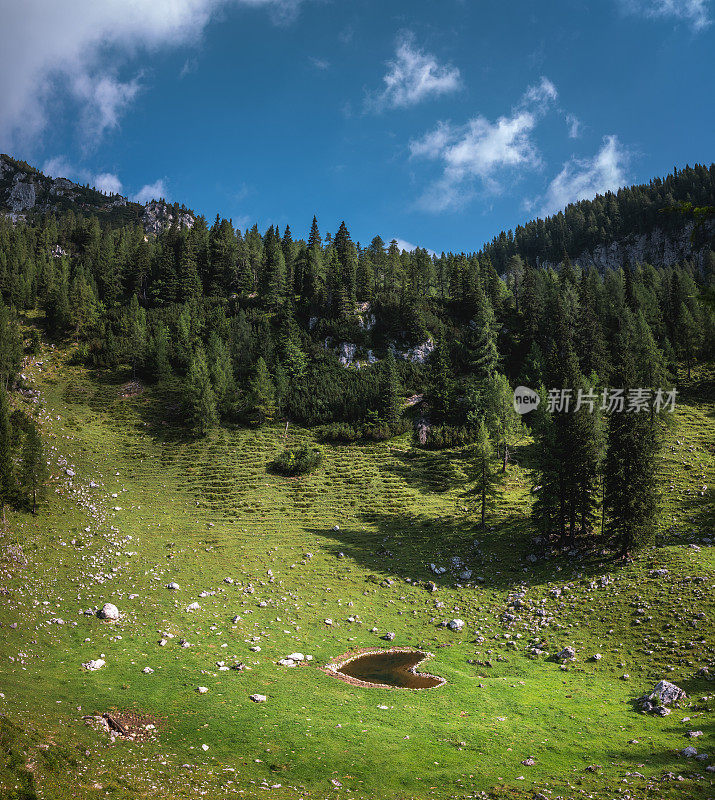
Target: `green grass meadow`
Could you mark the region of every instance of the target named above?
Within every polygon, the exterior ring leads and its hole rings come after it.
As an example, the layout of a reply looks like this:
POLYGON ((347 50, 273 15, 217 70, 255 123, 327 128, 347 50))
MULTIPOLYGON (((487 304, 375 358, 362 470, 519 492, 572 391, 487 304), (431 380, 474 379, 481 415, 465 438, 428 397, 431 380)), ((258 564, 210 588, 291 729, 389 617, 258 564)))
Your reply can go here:
POLYGON ((482 530, 470 488, 470 450, 432 453, 413 448, 408 435, 377 445, 325 446, 325 463, 312 475, 286 479, 266 469, 282 446, 312 439, 311 432, 279 424, 261 429, 219 429, 204 439, 188 438, 180 426, 182 410, 174 392, 151 390, 124 397, 129 374, 111 380, 70 364, 67 351, 49 348, 25 373, 42 395, 39 404, 15 398, 40 420, 52 472, 47 501, 36 515, 9 511, 0 542, 0 795, 4 798, 212 798, 271 796, 278 798, 530 798, 715 797, 715 728, 714 513, 715 405, 711 372, 701 371, 679 404, 664 453, 661 483, 663 508, 656 543, 627 563, 565 554, 532 563, 526 556, 539 552, 527 517, 531 501, 530 442, 519 444, 482 530), (394 645, 419 647, 434 654, 424 668, 448 681, 440 688, 420 691, 357 688, 330 677, 317 667, 352 649, 390 646, 380 637, 394 631, 394 645), (82 716, 129 711, 151 718, 157 729, 148 741, 113 740, 87 723, 82 716), (688 703, 665 718, 642 715, 633 703, 663 677, 688 692, 688 703), (456 555, 474 572, 471 581, 431 573, 429 563, 447 566, 456 555), (108 623, 84 613, 108 602, 118 605, 121 620, 108 623), (274 663, 294 651, 314 656, 312 661, 290 669, 274 663), (551 657, 569 644, 578 655, 565 669, 551 657), (686 759, 678 752, 689 744, 713 756, 709 761, 686 759), (460 633, 440 625, 456 616, 467 623, 460 633), (81 664, 102 657, 107 665, 91 673, 81 664), (250 670, 219 670, 242 661, 250 670), (263 704, 249 700, 254 692, 268 696, 263 704), (508 605, 520 592, 522 607, 508 605))

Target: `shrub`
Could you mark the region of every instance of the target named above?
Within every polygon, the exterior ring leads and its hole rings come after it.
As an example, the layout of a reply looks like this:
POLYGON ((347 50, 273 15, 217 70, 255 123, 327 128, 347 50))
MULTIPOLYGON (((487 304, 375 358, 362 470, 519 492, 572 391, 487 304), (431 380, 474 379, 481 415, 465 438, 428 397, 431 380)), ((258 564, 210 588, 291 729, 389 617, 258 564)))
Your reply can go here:
POLYGON ((321 448, 316 445, 304 445, 297 448, 287 448, 275 458, 271 465, 272 470, 283 475, 290 476, 310 473, 320 466, 323 460, 323 453, 321 448))
POLYGON ((385 441, 410 430, 411 424, 408 420, 400 419, 396 423, 390 424, 378 421, 353 424, 338 422, 332 423, 321 427, 319 433, 321 440, 325 442, 344 443, 353 443, 359 441, 385 441))
POLYGON ((428 428, 424 433, 425 440, 421 444, 417 438, 415 443, 427 449, 438 449, 459 447, 475 442, 475 429, 467 427, 458 427, 447 425, 435 425, 428 428))

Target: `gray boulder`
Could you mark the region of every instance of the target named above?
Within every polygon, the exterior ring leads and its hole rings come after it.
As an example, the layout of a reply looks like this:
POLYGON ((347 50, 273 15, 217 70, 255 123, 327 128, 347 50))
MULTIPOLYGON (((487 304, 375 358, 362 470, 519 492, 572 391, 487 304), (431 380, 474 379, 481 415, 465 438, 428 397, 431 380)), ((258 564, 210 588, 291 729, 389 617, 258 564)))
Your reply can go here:
POLYGON ((119 612, 118 608, 114 605, 110 603, 105 603, 101 609, 98 612, 97 616, 101 619, 115 621, 119 619, 119 612))
POLYGON ((640 705, 642 710, 648 712, 654 711, 661 713, 661 709, 678 702, 687 696, 685 692, 676 685, 666 680, 661 680, 655 686, 652 692, 640 698, 640 705))

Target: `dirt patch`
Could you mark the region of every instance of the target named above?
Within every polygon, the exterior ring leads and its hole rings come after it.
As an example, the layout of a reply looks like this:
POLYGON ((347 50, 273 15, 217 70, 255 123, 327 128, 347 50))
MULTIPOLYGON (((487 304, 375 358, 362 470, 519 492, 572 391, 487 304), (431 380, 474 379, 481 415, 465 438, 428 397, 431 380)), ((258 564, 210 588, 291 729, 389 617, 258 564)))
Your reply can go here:
POLYGON ((83 716, 84 721, 96 730, 108 733, 112 739, 121 738, 132 741, 145 741, 155 738, 158 730, 164 724, 165 720, 150 714, 143 714, 134 710, 112 711, 101 714, 83 716))
POLYGON ((416 690, 428 688, 439 688, 447 682, 443 677, 417 671, 420 664, 430 658, 433 654, 412 648, 402 648, 398 647, 389 649, 373 648, 362 648, 335 658, 320 668, 324 673, 351 685, 365 688, 400 689, 406 688, 416 690), (435 682, 428 685, 396 685, 365 680, 341 671, 352 662, 371 656, 388 656, 403 654, 418 656, 418 660, 411 662, 410 672, 416 677, 435 682))
POLYGON ((138 396, 144 393, 145 387, 139 380, 133 380, 121 386, 120 396, 125 399, 138 396))

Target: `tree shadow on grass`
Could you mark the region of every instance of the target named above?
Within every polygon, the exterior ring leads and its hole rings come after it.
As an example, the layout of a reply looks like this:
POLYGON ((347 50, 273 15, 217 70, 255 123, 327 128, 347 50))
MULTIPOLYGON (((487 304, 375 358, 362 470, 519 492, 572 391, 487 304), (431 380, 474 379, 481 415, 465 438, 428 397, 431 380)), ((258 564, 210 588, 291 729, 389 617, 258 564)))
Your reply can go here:
MULTIPOLYGON (((658 770, 663 774, 672 773, 676 775, 692 776, 699 780, 706 775, 704 768, 715 760, 715 721, 712 713, 715 709, 715 702, 712 698, 712 685, 705 677, 694 675, 687 679, 676 681, 677 685, 686 692, 688 698, 679 705, 671 708, 671 714, 664 718, 663 725, 668 726, 674 721, 678 727, 673 738, 673 749, 656 751, 645 749, 645 743, 640 740, 629 746, 627 750, 608 752, 607 757, 616 762, 627 760, 633 761, 636 769, 640 766, 647 765, 648 771, 658 770), (683 756, 681 751, 690 745, 700 752, 709 754, 710 758, 704 761, 683 756), (703 735, 691 738, 686 735, 690 731, 700 731, 703 735), (690 722, 681 723, 682 717, 691 717, 690 722)), ((639 698, 634 697, 630 703, 632 713, 642 715, 639 698)), ((694 792, 689 794, 685 785, 679 782, 678 788, 683 790, 682 796, 696 796, 694 792)), ((651 691, 654 686, 644 686, 643 695, 651 691)))
POLYGON ((459 585, 501 590, 509 589, 517 585, 539 585, 549 581, 569 581, 578 576, 584 579, 602 575, 620 565, 596 556, 576 558, 557 558, 532 564, 525 557, 534 550, 532 539, 534 532, 528 521, 521 516, 509 516, 495 525, 484 528, 473 518, 453 516, 429 516, 425 514, 393 515, 375 512, 366 512, 361 515, 366 528, 313 528, 308 530, 325 541, 325 549, 337 557, 341 554, 352 559, 364 569, 383 578, 389 577, 433 582, 439 587, 445 588, 459 585), (447 569, 443 574, 435 574, 430 568, 431 563, 447 569), (460 578, 460 572, 466 568, 472 571, 472 578, 460 578), (452 567, 454 557, 460 558, 464 566, 452 567))

